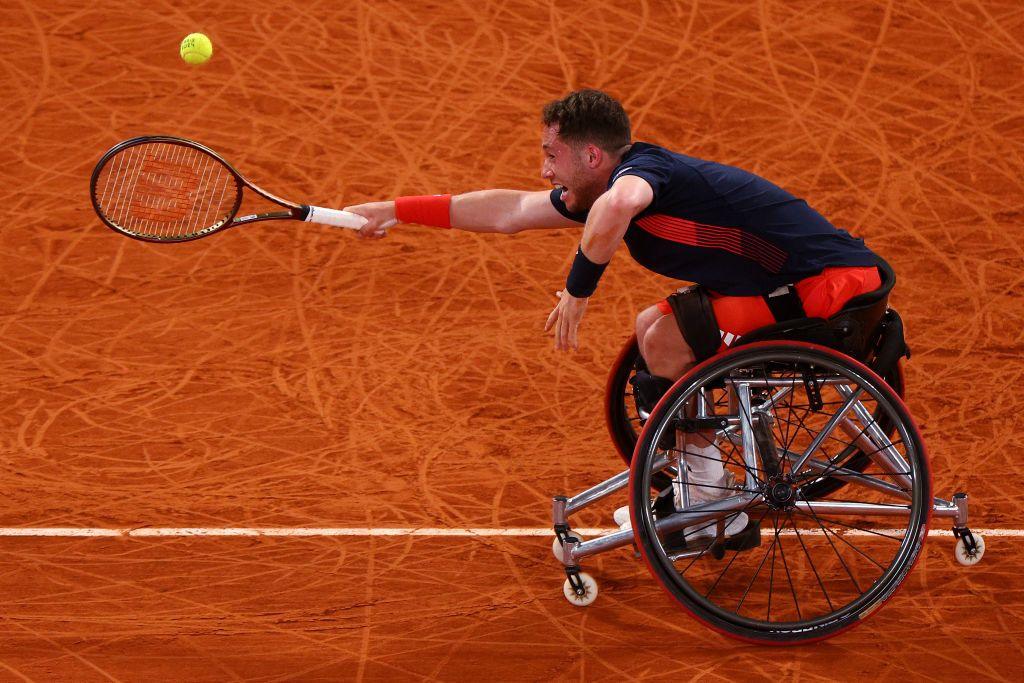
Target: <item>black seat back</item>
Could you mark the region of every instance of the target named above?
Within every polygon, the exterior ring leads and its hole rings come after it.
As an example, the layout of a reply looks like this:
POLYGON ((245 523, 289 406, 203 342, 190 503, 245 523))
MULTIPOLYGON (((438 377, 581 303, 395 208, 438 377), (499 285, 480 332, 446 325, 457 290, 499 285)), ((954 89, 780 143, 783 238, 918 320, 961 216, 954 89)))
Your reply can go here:
POLYGON ((857 359, 864 360, 875 347, 879 331, 879 326, 888 307, 888 297, 896 281, 894 272, 887 263, 879 259, 878 267, 881 283, 878 289, 851 298, 840 311, 828 319, 827 324, 835 333, 843 351, 857 359))

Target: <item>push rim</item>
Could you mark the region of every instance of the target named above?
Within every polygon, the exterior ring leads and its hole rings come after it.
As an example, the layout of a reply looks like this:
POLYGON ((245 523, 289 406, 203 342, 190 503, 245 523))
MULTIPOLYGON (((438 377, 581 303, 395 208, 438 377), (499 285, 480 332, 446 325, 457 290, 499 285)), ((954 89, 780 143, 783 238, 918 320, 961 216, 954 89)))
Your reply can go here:
MULTIPOLYGON (((738 348, 699 366, 676 384, 654 410, 638 445, 631 478, 631 501, 637 544, 653 575, 677 601, 699 619, 729 635, 761 642, 805 642, 834 634, 868 616, 895 591, 920 554, 930 511, 930 483, 925 452, 913 421, 891 387, 864 366, 838 352, 807 344, 770 342, 738 348), (890 441, 907 463, 907 482, 898 504, 907 508, 904 525, 897 533, 878 524, 834 515, 814 521, 818 525, 817 535, 800 535, 810 526, 806 511, 812 499, 798 493, 803 512, 771 510, 763 493, 746 510, 754 521, 769 522, 768 544, 748 551, 725 551, 721 560, 713 559, 713 547, 707 546, 699 555, 695 545, 685 557, 655 532, 649 487, 653 474, 650 465, 659 455, 657 445, 671 418, 700 387, 717 385, 733 372, 761 364, 770 367, 773 362, 777 370, 787 363, 810 367, 846 380, 864 391, 864 402, 872 402, 893 419, 898 437, 890 441), (751 572, 744 599, 733 604, 720 568, 716 577, 700 569, 717 563, 738 575, 741 568, 751 572), (805 547, 798 573, 789 561, 799 558, 799 543, 812 539, 813 555, 805 547), (768 583, 767 596, 750 599, 753 588, 763 591, 766 576, 778 578, 778 584, 768 583), (849 574, 849 586, 827 595, 829 585, 846 582, 842 574, 849 574), (826 558, 831 551, 834 556, 830 567, 815 566, 815 557, 826 558), (759 579, 756 567, 770 564, 771 570, 759 579), (753 614, 767 603, 768 609, 764 618, 753 614), (805 579, 805 585, 793 584, 794 573, 805 579), (880 542, 889 549, 882 551, 867 546, 880 542), (775 615, 770 612, 773 596, 776 600, 775 615), (812 597, 800 603, 801 592, 812 597), (789 599, 793 606, 786 608, 783 599, 789 599), (827 596, 814 600, 813 592, 827 596), (789 559, 779 560, 788 551, 789 559)), ((873 462, 857 484, 819 503, 858 502, 889 506, 896 493, 866 488, 869 481, 896 481, 896 477, 879 471, 873 462)), ((785 453, 801 442, 773 429, 785 453)), ((808 441, 818 418, 803 417, 803 441, 808 441)), ((788 473, 799 481, 805 470, 788 473)))

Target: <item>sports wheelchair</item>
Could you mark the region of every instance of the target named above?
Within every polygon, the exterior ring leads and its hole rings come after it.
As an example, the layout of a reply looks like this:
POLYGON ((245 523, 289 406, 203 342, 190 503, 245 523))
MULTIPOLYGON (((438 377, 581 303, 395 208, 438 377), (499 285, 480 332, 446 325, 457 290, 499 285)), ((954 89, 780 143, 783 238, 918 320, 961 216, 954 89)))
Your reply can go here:
POLYGON ((654 577, 676 602, 705 624, 729 636, 760 643, 793 644, 825 639, 858 624, 891 597, 919 558, 932 516, 952 518, 956 559, 963 565, 975 565, 985 553, 984 538, 968 529, 968 494, 956 492, 950 501, 932 497, 929 463, 921 436, 903 401, 902 358, 909 359, 900 316, 886 304, 896 278, 884 262, 880 289, 854 298, 831 319, 795 319, 755 330, 727 350, 693 367, 652 406, 645 405, 631 384, 641 360, 635 336, 625 345, 609 376, 606 393, 606 416, 611 438, 629 469, 576 495, 553 497, 554 554, 565 566, 564 596, 574 605, 588 605, 597 597, 597 582, 579 566, 583 559, 632 543, 654 577), (570 528, 569 516, 627 487, 630 519, 619 531, 587 540, 570 528), (684 450, 698 434, 712 444, 726 471, 724 490, 704 501, 692 495, 684 450), (741 531, 726 531, 743 514, 747 522, 741 531))

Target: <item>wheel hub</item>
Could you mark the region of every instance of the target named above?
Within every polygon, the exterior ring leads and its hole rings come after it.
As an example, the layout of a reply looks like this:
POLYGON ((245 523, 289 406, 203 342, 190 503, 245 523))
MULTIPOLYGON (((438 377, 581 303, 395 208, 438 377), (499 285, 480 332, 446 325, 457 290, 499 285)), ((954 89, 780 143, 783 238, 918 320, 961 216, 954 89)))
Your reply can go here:
POLYGON ((768 505, 774 509, 784 509, 794 507, 796 496, 796 489, 789 474, 784 476, 773 477, 766 483, 763 494, 768 505))

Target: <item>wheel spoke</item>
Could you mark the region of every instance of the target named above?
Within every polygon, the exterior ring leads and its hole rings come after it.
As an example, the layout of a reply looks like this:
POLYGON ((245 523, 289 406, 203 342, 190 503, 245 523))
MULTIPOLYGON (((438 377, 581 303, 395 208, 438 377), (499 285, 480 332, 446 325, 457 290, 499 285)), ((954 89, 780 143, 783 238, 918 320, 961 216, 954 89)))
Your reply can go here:
MULTIPOLYGON (((729 570, 738 557, 741 555, 742 551, 737 550, 733 552, 733 556, 727 564, 718 575, 706 594, 705 597, 709 597, 721 580, 729 570)), ((702 557, 710 547, 710 545, 706 548, 702 549, 700 553, 693 559, 681 573, 684 574, 702 557)), ((766 509, 762 515, 758 520, 756 524, 759 526, 770 511, 766 509)))
POLYGON ((777 510, 774 515, 773 523, 774 531, 772 546, 772 559, 769 576, 768 598, 766 612, 766 620, 771 622, 771 608, 774 586, 775 564, 776 564, 777 550, 780 544, 778 521, 779 514, 777 510))
POLYGON ((849 524, 833 519, 820 517, 812 514, 809 514, 801 510, 794 508, 794 512, 808 517, 812 517, 817 521, 823 521, 833 525, 855 530, 871 535, 896 541, 902 543, 902 538, 888 535, 872 529, 849 524))
POLYGON ((767 549, 751 579, 743 593, 737 605, 736 609, 737 613, 741 610, 743 602, 745 601, 757 577, 764 565, 774 545, 774 539, 772 545, 767 549))
POLYGON ((779 550, 787 580, 797 613, 798 619, 802 619, 802 615, 800 609, 795 587, 792 578, 781 539, 779 540, 779 550))
POLYGON ((829 536, 829 530, 822 524, 820 519, 813 513, 813 508, 808 508, 811 510, 811 514, 822 531, 824 536, 858 592, 862 592, 860 587, 846 562, 843 558, 841 553, 837 549, 829 536))

